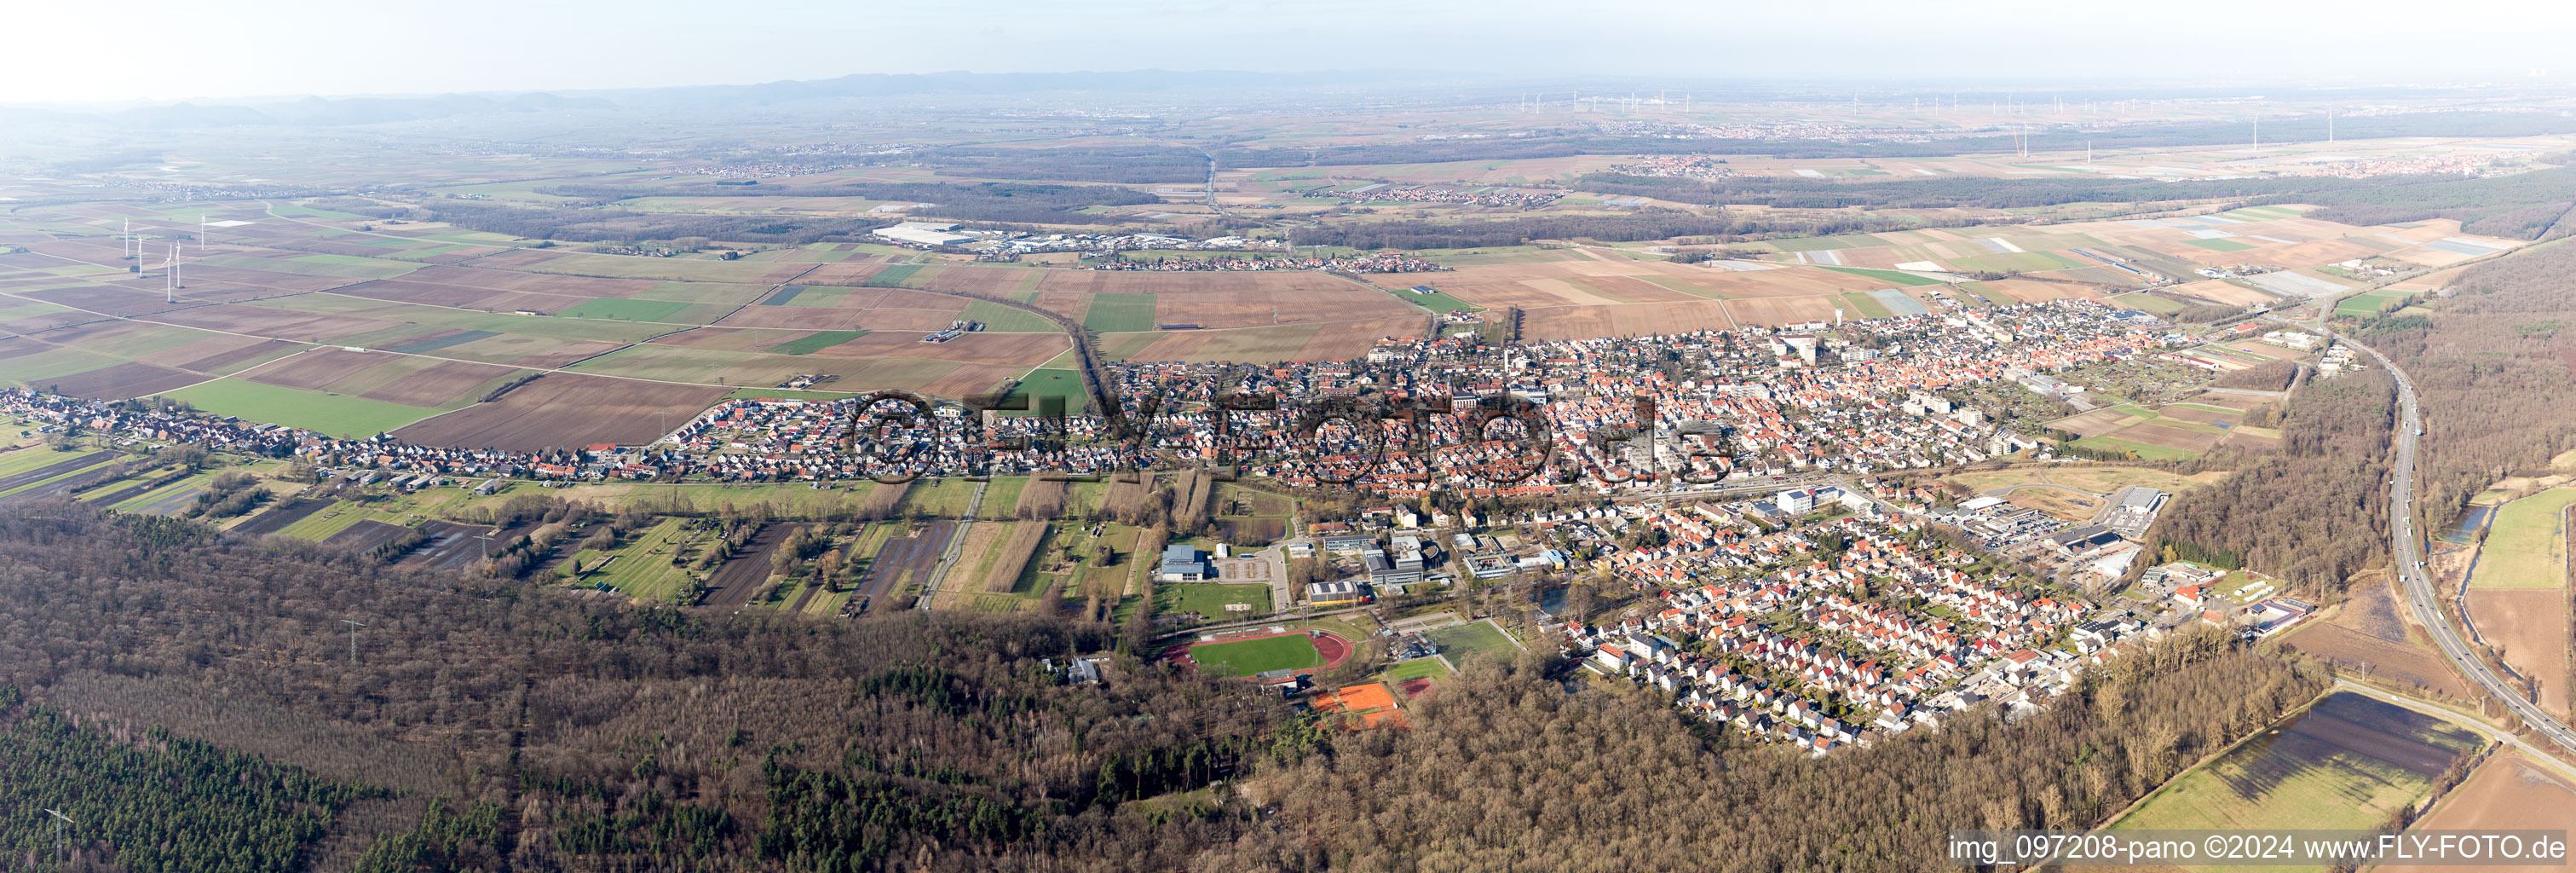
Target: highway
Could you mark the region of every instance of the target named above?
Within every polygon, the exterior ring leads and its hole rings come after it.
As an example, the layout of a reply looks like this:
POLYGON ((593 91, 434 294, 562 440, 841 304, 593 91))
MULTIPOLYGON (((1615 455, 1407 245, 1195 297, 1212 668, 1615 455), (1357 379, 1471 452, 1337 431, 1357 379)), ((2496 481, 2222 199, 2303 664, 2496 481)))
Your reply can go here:
POLYGON ((2440 613, 2432 583, 2424 568, 2411 513, 2412 482, 2421 426, 2416 390, 2407 375, 2377 351, 2326 330, 2327 335, 2365 351, 2394 377, 2401 402, 2392 470, 2390 502, 2392 549, 2407 595, 2407 605, 2418 623, 2429 630, 2446 658, 2540 736, 2567 752, 2576 755, 2576 732, 2521 695, 2471 652, 2461 635, 2440 613))

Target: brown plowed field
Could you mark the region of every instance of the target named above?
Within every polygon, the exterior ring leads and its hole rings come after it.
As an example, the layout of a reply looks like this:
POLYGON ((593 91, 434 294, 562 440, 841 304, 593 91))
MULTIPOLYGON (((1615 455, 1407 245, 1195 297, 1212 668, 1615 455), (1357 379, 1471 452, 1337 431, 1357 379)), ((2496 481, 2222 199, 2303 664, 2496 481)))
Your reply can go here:
POLYGON ((359 552, 368 552, 409 535, 412 529, 371 519, 361 520, 323 540, 321 545, 359 552))
MULTIPOLYGON (((1524 338, 1539 341, 1620 336, 1639 336, 1732 328, 1728 307, 1781 301, 1696 301, 1685 303, 1633 305, 1625 304, 1566 306, 1524 309, 1522 331, 1524 338)), ((1829 321, 1831 306, 1825 303, 1829 321)))
POLYGON ((865 597, 869 613, 908 609, 912 601, 893 597, 908 583, 925 583, 954 533, 957 523, 952 521, 936 521, 926 525, 912 536, 888 539, 872 559, 856 589, 856 596, 865 597))
POLYGON ((2440 657, 2410 639, 2409 629, 2399 614, 2386 579, 2356 580, 2350 589, 2352 596, 2331 620, 2310 622, 2310 626, 2289 633, 2284 644, 2355 670, 2365 669, 2371 677, 2391 679, 2463 698, 2471 692, 2440 657))
MULTIPOLYGON (((2462 783, 2445 796, 2432 813, 2415 821, 2416 830, 2576 830, 2576 778, 2531 763, 2512 750, 2496 752, 2462 783)), ((2473 868, 2453 866, 2422 866, 2398 864, 2371 868, 2388 873, 2445 873, 2473 868)), ((2485 871, 2564 871, 2563 864, 2542 865, 2481 865, 2473 869, 2485 871)))
POLYGON ((797 279, 799 284, 822 286, 855 286, 882 271, 886 265, 879 262, 842 262, 822 264, 797 279))
POLYGON ((2571 637, 2567 593, 2564 588, 2534 589, 2471 588, 2468 596, 2470 612, 2483 641, 2502 649, 2505 661, 2519 674, 2539 681, 2541 707, 2563 717, 2568 711, 2570 673, 2567 652, 2571 637))
POLYGON ((169 323, 212 330, 300 342, 317 342, 402 326, 400 322, 372 318, 312 313, 249 305, 220 304, 193 307, 171 312, 157 319, 169 323))
POLYGON ((359 395, 364 398, 414 406, 436 407, 465 398, 466 394, 485 384, 509 375, 512 368, 456 361, 437 361, 424 368, 413 370, 379 387, 359 395))
POLYGON ((1208 328, 1244 327, 1329 320, 1388 317, 1413 313, 1412 309, 1386 293, 1353 282, 1313 272, 1179 273, 1066 270, 1048 271, 1040 282, 1036 305, 1080 319, 1092 295, 1100 293, 1140 293, 1157 295, 1157 323, 1196 323, 1208 328))
POLYGON ((316 391, 365 369, 390 360, 387 356, 348 351, 334 347, 323 347, 278 360, 255 370, 242 374, 242 378, 273 385, 316 391))
POLYGON ((1746 326, 1772 326, 1812 322, 1831 322, 1836 298, 1812 297, 1779 297, 1759 299, 1735 299, 1726 302, 1727 312, 1740 324, 1746 326))
MULTIPOLYGON (((898 357, 955 361, 973 364, 1013 364, 1024 368, 1047 362, 1069 348, 1070 341, 1061 334, 1010 334, 975 332, 963 334, 943 343, 927 343, 919 341, 928 333, 895 331, 875 332, 814 352, 815 357, 898 357)), ((780 335, 779 342, 785 342, 792 335, 780 335)))
POLYGON ((578 447, 593 443, 637 444, 661 435, 665 413, 670 423, 681 423, 725 396, 726 389, 552 373, 513 389, 494 402, 477 404, 397 429, 395 437, 414 444, 465 447, 489 447, 520 451, 578 447))
POLYGON ((767 524, 755 533, 742 550, 726 560, 710 578, 699 604, 707 606, 737 608, 748 604, 772 573, 769 554, 796 531, 797 526, 785 524, 767 524))
POLYGON ((332 505, 335 501, 328 499, 298 498, 276 504, 232 529, 233 533, 256 535, 273 534, 311 514, 332 505))
MULTIPOLYGON (((604 278, 457 266, 432 266, 407 274, 399 280, 386 280, 368 285, 396 285, 427 284, 489 290, 541 293, 582 298, 633 296, 661 284, 661 280, 604 278)), ((483 262, 492 263, 496 258, 483 262)))
POLYGON ((206 381, 207 376, 148 364, 130 362, 46 380, 46 387, 59 393, 91 399, 114 400, 148 396, 206 381))
POLYGON ((972 364, 961 366, 926 383, 919 389, 921 393, 944 398, 963 398, 996 390, 1005 383, 1015 379, 1028 369, 1026 365, 989 365, 972 364))
POLYGON ((212 373, 265 354, 292 348, 293 344, 275 340, 263 340, 244 337, 216 336, 142 356, 139 360, 197 372, 212 373))
POLYGON ((163 295, 157 291, 149 294, 124 288, 92 285, 79 287, 17 292, 19 296, 70 307, 118 316, 131 316, 165 312, 193 306, 203 306, 201 302, 184 300, 178 304, 165 304, 163 295))

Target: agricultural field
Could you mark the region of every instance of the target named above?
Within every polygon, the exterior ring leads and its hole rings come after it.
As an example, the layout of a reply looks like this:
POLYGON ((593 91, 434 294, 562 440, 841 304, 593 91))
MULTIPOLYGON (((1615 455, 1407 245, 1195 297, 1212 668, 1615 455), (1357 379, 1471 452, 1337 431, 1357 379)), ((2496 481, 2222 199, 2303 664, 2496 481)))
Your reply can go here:
POLYGON ((510 390, 495 401, 477 404, 399 428, 393 435, 413 444, 497 448, 522 451, 578 447, 594 443, 642 444, 666 432, 664 426, 680 424, 725 396, 726 389, 552 373, 510 390))
POLYGON ((188 403, 208 413, 313 430, 346 439, 355 439, 398 430, 440 412, 436 409, 227 378, 156 395, 188 403))
POLYGON ((2243 425, 2246 407, 2217 394, 2205 394, 2185 402, 2151 406, 2124 402, 2049 423, 2049 427, 2078 435, 2073 446, 2103 451, 2132 453, 2142 460, 2157 461, 2183 460, 2199 456, 2223 442, 2261 449, 2278 448, 2280 436, 2277 430, 2243 425))
MULTIPOLYGON (((2559 766, 2534 761, 2508 749, 2492 755, 2412 826, 2413 831, 2516 830, 2564 830, 2576 832, 2576 779, 2559 766)), ((2376 865, 2370 869, 2387 873, 2439 873, 2460 868, 2396 864, 2376 865)), ((2535 873, 2564 869, 2558 864, 2539 866, 2483 865, 2481 870, 2535 873)))
MULTIPOLYGON (((2538 703, 2551 713, 2568 713, 2570 668, 2568 647, 2576 635, 2576 625, 2571 620, 2566 588, 2514 588, 2476 587, 2474 583, 2468 594, 2468 609, 2479 639, 2500 650, 2502 658, 2518 675, 2540 679, 2538 703)), ((2483 566, 2477 576, 2486 575, 2483 566)))
POLYGON ((2272 726, 2210 762, 2176 777, 2112 825, 2111 829, 2363 829, 2377 826, 2394 812, 2428 795, 2433 780, 2460 756, 2474 752, 2485 742, 2477 733, 2444 720, 2349 692, 2337 692, 2272 726))
POLYGON ((2568 583, 2568 547, 2564 519, 2568 507, 2576 502, 2576 488, 2553 488, 2507 503, 2497 510, 2470 583, 2471 588, 2563 590, 2568 583))
POLYGON ((2466 696, 2472 692, 2445 659, 2438 655, 2422 632, 2411 628, 2401 614, 2391 581, 2383 574, 2373 579, 2357 581, 2349 587, 2350 597, 2344 603, 2328 607, 2324 613, 2281 638, 2285 646, 2325 659, 2370 678, 2404 684, 2447 695, 2466 696))

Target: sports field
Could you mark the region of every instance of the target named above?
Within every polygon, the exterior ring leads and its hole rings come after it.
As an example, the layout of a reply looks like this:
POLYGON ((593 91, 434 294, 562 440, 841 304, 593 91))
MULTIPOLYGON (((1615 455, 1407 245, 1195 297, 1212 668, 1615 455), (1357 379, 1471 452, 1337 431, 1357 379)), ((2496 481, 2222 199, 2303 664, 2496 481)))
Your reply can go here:
POLYGON ((1043 412, 1040 398, 1057 397, 1063 400, 1063 411, 1068 414, 1080 414, 1088 409, 1088 393, 1078 370, 1042 368, 1032 371, 1016 386, 1002 404, 1006 415, 1035 415, 1043 412))
POLYGON ((2567 543, 2561 519, 2567 507, 2576 501, 2576 488, 2555 488, 2509 502, 2498 510, 2469 584, 2475 588, 2554 588, 2566 585, 2567 543))
POLYGON ((1310 638, 1301 632, 1237 641, 1200 644, 1188 649, 1189 660, 1211 675, 1239 677, 1280 669, 1304 669, 1322 666, 1325 660, 1310 638))
POLYGON ((1508 656, 1518 649, 1517 645, 1502 631, 1488 619, 1424 632, 1425 637, 1454 662, 1471 655, 1495 654, 1508 656))

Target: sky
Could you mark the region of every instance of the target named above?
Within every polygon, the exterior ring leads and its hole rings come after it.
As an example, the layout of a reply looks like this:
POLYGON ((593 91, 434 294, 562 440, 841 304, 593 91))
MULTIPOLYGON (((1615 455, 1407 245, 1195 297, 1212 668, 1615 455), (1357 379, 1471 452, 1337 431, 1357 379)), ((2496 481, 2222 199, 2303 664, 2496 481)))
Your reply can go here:
POLYGON ((456 0, 404 4, 305 0, 86 3, 41 0, 12 9, 0 68, 0 103, 36 104, 277 96, 601 89, 831 78, 855 73, 1026 72, 1223 69, 1274 72, 1369 69, 1449 70, 1531 81, 1574 76, 1925 83, 2010 80, 2036 85, 2178 81, 2293 84, 2322 79, 2379 85, 2576 79, 2576 61, 2548 70, 2555 47, 2576 36, 2576 3, 2196 0, 2120 4, 2013 0, 1774 2, 1627 0, 985 0, 975 3, 779 0, 732 4, 662 0, 456 0))

